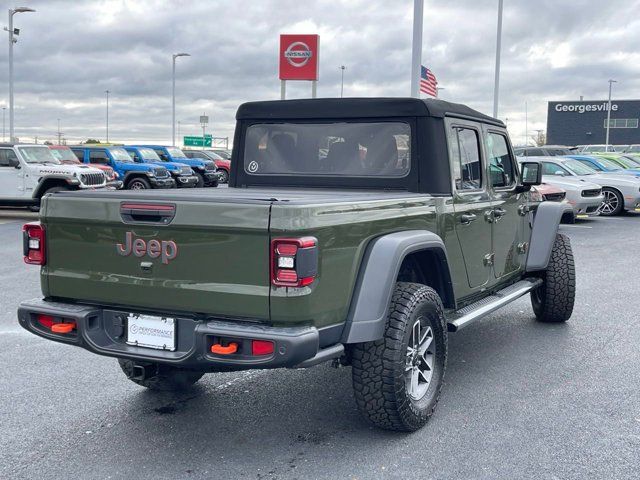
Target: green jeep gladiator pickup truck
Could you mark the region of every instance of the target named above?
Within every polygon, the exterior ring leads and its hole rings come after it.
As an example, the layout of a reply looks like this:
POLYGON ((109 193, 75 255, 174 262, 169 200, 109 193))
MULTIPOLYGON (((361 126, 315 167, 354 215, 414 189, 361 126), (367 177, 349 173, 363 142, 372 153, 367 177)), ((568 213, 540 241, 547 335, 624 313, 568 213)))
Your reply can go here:
POLYGON ((535 317, 542 322, 565 322, 572 313, 575 290, 574 260, 568 238, 556 232, 565 205, 544 201, 533 214, 528 207, 527 190, 540 182, 540 165, 535 162, 516 162, 504 124, 465 106, 441 101, 395 98, 269 101, 245 103, 238 110, 229 189, 204 190, 59 192, 43 199, 40 223, 24 225, 24 261, 40 265, 43 298, 22 303, 17 314, 22 326, 37 335, 117 359, 128 379, 151 389, 177 389, 197 382, 207 372, 285 367, 305 368, 327 361, 351 366, 356 402, 363 415, 380 428, 412 431, 424 425, 436 407, 445 375, 448 335, 530 292, 535 317))

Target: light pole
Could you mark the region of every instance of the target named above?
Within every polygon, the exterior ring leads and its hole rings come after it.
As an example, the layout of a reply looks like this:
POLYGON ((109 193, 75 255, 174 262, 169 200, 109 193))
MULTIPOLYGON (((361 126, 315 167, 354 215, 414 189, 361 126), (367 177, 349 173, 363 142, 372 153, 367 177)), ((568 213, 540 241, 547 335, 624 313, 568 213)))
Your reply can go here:
POLYGON ((343 95, 344 79, 344 74, 346 67, 343 65, 342 64, 340 68, 341 70, 341 92, 340 96, 342 99, 343 95))
POLYGON ((446 90, 446 87, 436 87, 436 98, 439 98, 440 91, 442 90, 446 90))
POLYGON ((58 117, 57 122, 57 129, 58 145, 61 145, 61 138, 62 134, 60 130, 60 120, 58 117))
POLYGON ((499 0, 498 11, 497 37, 496 50, 495 70, 494 87, 493 117, 497 119, 498 113, 499 85, 500 69, 501 46, 502 24, 503 0, 499 0))
POLYGON ((2 107, 3 118, 2 131, 2 137, 3 143, 5 140, 5 121, 6 107, 2 107))
POLYGON ((7 10, 9 14, 8 27, 4 29, 9 32, 9 125, 10 141, 14 141, 14 109, 13 74, 13 45, 18 41, 13 37, 19 35, 19 29, 13 29, 13 17, 16 13, 35 12, 35 10, 28 7, 15 7, 17 8, 7 10))
POLYGON ((175 103, 175 78, 176 58, 186 56, 191 56, 187 53, 178 53, 172 55, 172 146, 175 146, 175 103))
POLYGON ((415 98, 419 98, 419 87, 420 73, 422 58, 422 44, 423 22, 423 14, 424 0, 414 0, 413 36, 412 51, 411 82, 411 96, 415 98))
POLYGON ((609 152, 609 138, 610 138, 609 134, 610 126, 611 106, 612 84, 618 81, 611 79, 608 80, 609 84, 609 93, 608 98, 607 117, 606 134, 605 147, 605 151, 609 152))
POLYGON ((106 96, 106 143, 109 143, 109 96, 110 92, 109 90, 105 90, 106 96))

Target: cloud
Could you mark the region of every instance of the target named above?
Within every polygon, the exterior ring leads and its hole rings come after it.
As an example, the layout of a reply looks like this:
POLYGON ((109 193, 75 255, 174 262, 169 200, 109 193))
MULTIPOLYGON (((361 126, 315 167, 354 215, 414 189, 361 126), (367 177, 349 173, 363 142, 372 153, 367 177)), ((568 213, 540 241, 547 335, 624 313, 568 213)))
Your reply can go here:
MULTIPOLYGON (((20 138, 54 139, 59 117, 62 131, 70 141, 105 137, 105 90, 110 90, 110 138, 115 141, 171 141, 171 54, 184 50, 193 56, 177 59, 177 118, 181 123, 181 134, 199 134, 198 115, 208 113, 214 136, 232 137, 236 107, 243 101, 278 98, 277 55, 279 33, 320 33, 321 39, 319 96, 339 96, 341 65, 345 65, 345 96, 401 96, 409 94, 412 17, 412 0, 387 1, 381 0, 254 0, 148 1, 118 0, 96 1, 34 0, 26 3, 38 12, 15 15, 15 26, 21 29, 15 49, 16 132, 20 138)), ((515 144, 524 141, 524 103, 528 104, 530 129, 545 128, 547 101, 606 97, 608 78, 618 79, 614 93, 617 98, 632 98, 640 88, 640 56, 635 47, 640 44, 640 1, 614 0, 608 2, 576 1, 571 2, 511 0, 505 4, 499 117, 507 118, 515 144)), ((423 61, 437 74, 444 99, 464 103, 490 114, 492 110, 497 0, 425 1, 423 61)), ((292 98, 310 95, 309 83, 289 83, 288 93, 292 98)), ((7 67, 0 69, 0 104, 7 98, 7 67)), ((9 64, 5 47, 0 52, 0 65, 9 64)))

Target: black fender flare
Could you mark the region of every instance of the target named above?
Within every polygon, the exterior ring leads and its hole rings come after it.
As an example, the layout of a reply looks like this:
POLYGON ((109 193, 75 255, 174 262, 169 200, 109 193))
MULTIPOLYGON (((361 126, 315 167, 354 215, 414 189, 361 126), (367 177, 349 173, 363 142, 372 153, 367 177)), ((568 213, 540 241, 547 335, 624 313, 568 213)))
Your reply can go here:
POLYGON ((39 180, 38 184, 33 193, 33 198, 36 199, 41 198, 45 191, 53 186, 59 185, 67 187, 71 189, 77 188, 79 182, 77 183, 70 182, 72 179, 72 177, 54 174, 43 177, 39 180))
POLYGON ((530 242, 529 251, 526 264, 526 271, 531 272, 542 271, 546 269, 549 261, 560 222, 563 215, 568 212, 573 212, 572 208, 568 205, 562 203, 545 201, 537 207, 533 223, 533 227, 530 242))
POLYGON ((373 240, 366 249, 359 271, 346 323, 342 336, 342 343, 356 343, 372 341, 382 338, 389 306, 400 268, 405 257, 414 252, 430 250, 435 253, 444 274, 443 285, 453 299, 453 288, 444 241, 434 232, 419 230, 411 230, 384 235, 373 240))

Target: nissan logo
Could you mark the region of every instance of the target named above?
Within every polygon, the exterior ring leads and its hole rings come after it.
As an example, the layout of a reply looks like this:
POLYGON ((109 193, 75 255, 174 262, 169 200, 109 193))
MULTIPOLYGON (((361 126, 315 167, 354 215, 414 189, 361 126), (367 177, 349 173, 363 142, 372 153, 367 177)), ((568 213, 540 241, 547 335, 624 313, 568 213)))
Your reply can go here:
POLYGON ((312 52, 308 45, 299 41, 291 43, 285 51, 284 56, 289 64, 295 67, 301 67, 307 64, 312 55, 312 52))

